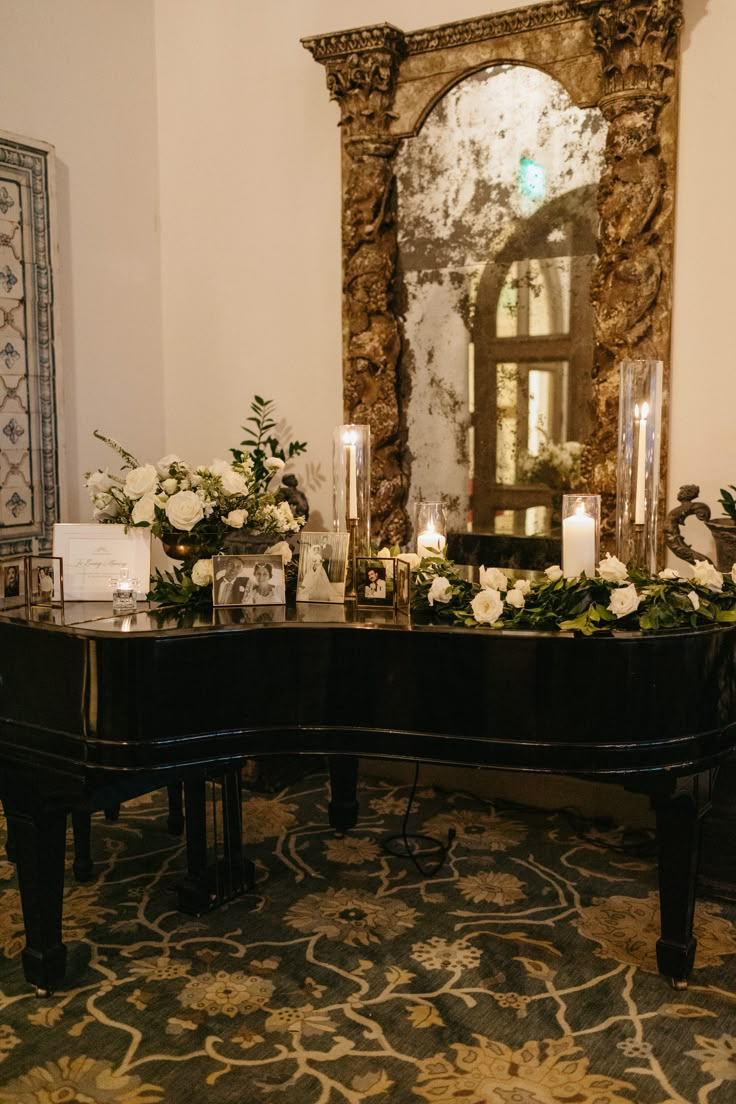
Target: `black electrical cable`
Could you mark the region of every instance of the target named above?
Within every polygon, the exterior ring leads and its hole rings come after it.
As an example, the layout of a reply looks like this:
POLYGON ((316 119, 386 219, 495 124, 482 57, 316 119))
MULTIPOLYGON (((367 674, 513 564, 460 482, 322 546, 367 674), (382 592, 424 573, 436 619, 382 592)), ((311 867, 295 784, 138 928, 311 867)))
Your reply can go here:
MULTIPOLYGON (((495 809, 504 809, 543 817, 565 816, 574 834, 581 840, 602 850, 609 850, 620 854, 635 855, 644 857, 656 854, 656 835, 652 830, 644 828, 621 828, 621 843, 617 844, 589 834, 595 829, 610 831, 616 827, 616 822, 612 817, 586 815, 574 807, 548 808, 501 799, 492 799, 485 801, 495 809)), ((382 843, 383 849, 394 857, 409 858, 423 877, 433 877, 440 871, 445 862, 456 833, 454 827, 449 830, 446 843, 425 834, 407 832, 408 821, 414 801, 419 777, 419 764, 417 760, 411 788, 399 833, 388 837, 382 843), (424 866, 419 854, 426 856, 437 855, 431 867, 424 866), (429 849, 418 849, 411 845, 413 841, 431 845, 429 849), (394 846, 398 841, 402 844, 401 849, 394 846)))
POLYGON ((418 783, 419 773, 419 761, 415 765, 414 776, 402 823, 401 832, 386 838, 382 843, 383 849, 394 857, 409 858, 423 877, 434 877, 444 865, 456 833, 454 827, 449 830, 446 844, 426 834, 408 833, 407 826, 418 783), (426 857, 436 854, 437 856, 431 868, 424 865, 420 858, 420 854, 426 857), (413 846, 413 841, 431 845, 429 849, 425 848, 421 851, 413 846), (403 850, 394 846, 398 841, 403 845, 403 850))

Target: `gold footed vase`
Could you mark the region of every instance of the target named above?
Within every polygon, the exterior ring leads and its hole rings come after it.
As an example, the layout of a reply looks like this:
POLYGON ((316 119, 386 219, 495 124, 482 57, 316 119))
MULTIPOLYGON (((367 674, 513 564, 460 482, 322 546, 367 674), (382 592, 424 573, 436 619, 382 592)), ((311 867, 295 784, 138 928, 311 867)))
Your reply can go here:
POLYGON ((273 534, 267 535, 234 531, 226 536, 222 543, 213 544, 212 541, 193 532, 173 531, 161 535, 160 541, 166 555, 173 559, 190 563, 200 559, 207 559, 220 553, 237 555, 256 554, 262 553, 278 539, 273 534))
POLYGON ((193 559, 208 558, 217 553, 220 549, 214 548, 195 534, 184 531, 174 531, 169 533, 162 534, 160 540, 165 553, 172 559, 183 561, 193 559))

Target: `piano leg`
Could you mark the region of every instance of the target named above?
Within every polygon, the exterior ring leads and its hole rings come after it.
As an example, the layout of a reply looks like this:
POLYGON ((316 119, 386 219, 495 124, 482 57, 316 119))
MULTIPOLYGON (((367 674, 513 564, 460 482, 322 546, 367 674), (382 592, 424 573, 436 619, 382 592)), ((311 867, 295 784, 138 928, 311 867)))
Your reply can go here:
POLYGON ((66 811, 62 809, 46 809, 30 812, 25 808, 18 808, 6 793, 3 801, 9 826, 12 830, 26 939, 22 957, 25 978, 36 988, 38 995, 49 995, 65 975, 67 951, 61 937, 62 906, 66 833, 66 811))
POLYGON ((358 820, 359 806, 357 799, 358 758, 354 756, 328 756, 331 797, 329 804, 329 823, 336 832, 342 834, 354 827, 358 820))
POLYGON ((92 880, 94 867, 91 855, 91 813, 86 810, 72 810, 71 816, 72 822, 74 845, 73 871, 75 880, 81 884, 92 880))
POLYGON ((710 806, 711 772, 707 771, 697 775, 668 781, 665 789, 657 788, 653 794, 657 819, 661 936, 657 943, 657 962, 660 973, 669 977, 674 988, 686 988, 688 977, 693 965, 697 943, 693 935, 693 922, 701 824, 702 818, 710 806))

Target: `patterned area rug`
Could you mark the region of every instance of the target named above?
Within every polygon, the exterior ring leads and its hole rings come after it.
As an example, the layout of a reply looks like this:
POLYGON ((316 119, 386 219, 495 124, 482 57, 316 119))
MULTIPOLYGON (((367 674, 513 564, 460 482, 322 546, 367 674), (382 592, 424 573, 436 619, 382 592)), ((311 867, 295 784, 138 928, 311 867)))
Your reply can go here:
POLYGON ((69 872, 65 903, 65 940, 72 950, 85 950, 63 990, 41 1001, 26 988, 21 971, 22 926, 13 866, 0 863, 0 1101, 4 1104, 168 1104, 273 1101, 288 1104, 358 1104, 364 1100, 453 1104, 728 1104, 736 1099, 736 908, 704 901, 697 910, 698 958, 688 991, 675 992, 656 973, 657 900, 654 862, 620 848, 619 830, 582 839, 565 816, 498 808, 466 795, 419 788, 409 829, 442 839, 456 831, 447 861, 435 878, 424 877, 408 859, 387 854, 381 842, 399 830, 410 788, 372 780, 361 787, 361 821, 348 838, 337 838, 326 826, 327 787, 322 775, 303 780, 275 796, 252 796, 243 804, 249 851, 257 866, 257 891, 199 920, 176 913, 173 887, 184 872, 183 844, 166 833, 166 801, 160 793, 128 803, 116 824, 93 819, 94 883, 76 887, 69 872))

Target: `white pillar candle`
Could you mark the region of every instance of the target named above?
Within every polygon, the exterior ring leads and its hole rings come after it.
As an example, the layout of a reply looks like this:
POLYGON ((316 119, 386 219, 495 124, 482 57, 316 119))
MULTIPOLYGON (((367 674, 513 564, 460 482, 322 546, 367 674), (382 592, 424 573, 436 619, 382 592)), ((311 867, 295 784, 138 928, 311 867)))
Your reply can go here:
POLYGON ((343 438, 346 448, 346 464, 348 480, 347 511, 348 519, 358 519, 357 496, 357 479, 355 433, 349 431, 344 434, 343 438))
POLYGON ((436 531, 431 522, 430 522, 427 529, 420 533, 417 538, 417 554, 422 558, 430 556, 437 556, 442 555, 446 544, 446 537, 442 534, 436 531))
POLYGON ((563 519, 562 528, 562 552, 564 577, 573 578, 583 573, 592 578, 595 572, 595 520, 585 514, 582 504, 574 514, 563 519))
POLYGON ((635 525, 643 525, 645 520, 645 468, 647 419, 649 408, 645 401, 641 408, 641 414, 637 403, 634 412, 638 427, 636 478, 635 505, 634 520, 635 525))

